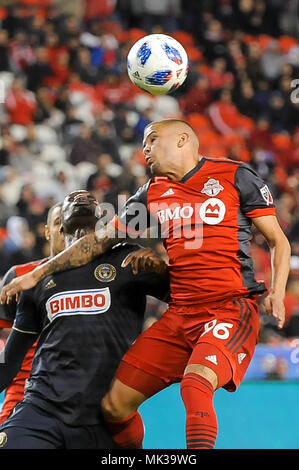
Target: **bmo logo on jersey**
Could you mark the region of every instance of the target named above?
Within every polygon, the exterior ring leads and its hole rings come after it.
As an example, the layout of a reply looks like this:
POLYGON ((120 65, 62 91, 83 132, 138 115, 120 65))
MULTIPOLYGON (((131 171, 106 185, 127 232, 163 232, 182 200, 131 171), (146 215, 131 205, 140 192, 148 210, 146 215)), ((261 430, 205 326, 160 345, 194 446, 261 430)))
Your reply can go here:
POLYGON ((106 312, 109 308, 111 304, 111 297, 109 288, 104 288, 100 289, 78 290, 64 292, 55 294, 47 300, 46 305, 47 314, 50 322, 59 316, 75 315, 80 314, 88 315, 95 314, 100 314, 106 312))
POLYGON ((160 203, 159 210, 156 211, 157 216, 160 223, 162 225, 170 221, 189 220, 193 218, 195 223, 205 223, 209 225, 216 225, 223 221, 226 211, 226 207, 222 200, 215 198, 209 198, 202 203, 196 203, 193 205, 186 205, 182 206, 178 205, 171 205, 170 207, 162 208, 160 203))
POLYGON ((202 204, 199 211, 201 219, 208 225, 215 225, 220 223, 224 218, 226 212, 226 208, 224 202, 217 198, 209 198, 202 204))

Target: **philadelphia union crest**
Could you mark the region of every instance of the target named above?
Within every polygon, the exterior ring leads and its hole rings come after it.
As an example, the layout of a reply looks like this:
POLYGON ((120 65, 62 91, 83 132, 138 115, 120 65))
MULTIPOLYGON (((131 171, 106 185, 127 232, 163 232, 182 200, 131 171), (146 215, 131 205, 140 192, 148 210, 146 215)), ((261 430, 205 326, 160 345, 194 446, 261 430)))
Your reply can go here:
POLYGON ((109 282, 114 280, 116 276, 116 269, 113 265, 109 264, 102 264, 98 266, 97 266, 94 272, 95 278, 102 282, 109 282))

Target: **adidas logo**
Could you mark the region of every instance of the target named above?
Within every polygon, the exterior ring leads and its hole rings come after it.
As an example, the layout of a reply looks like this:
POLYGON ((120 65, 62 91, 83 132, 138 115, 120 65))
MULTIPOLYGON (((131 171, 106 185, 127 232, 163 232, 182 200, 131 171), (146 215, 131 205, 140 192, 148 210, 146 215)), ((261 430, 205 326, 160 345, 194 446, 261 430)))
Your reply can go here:
POLYGON ((45 285, 44 289, 48 289, 52 288, 56 286, 56 284, 53 279, 49 279, 51 280, 45 285))
POLYGON ((215 364, 216 365, 218 365, 217 358, 217 356, 215 355, 208 355, 210 356, 206 356, 205 359, 215 364))
POLYGON ((174 195, 175 194, 172 188, 171 188, 168 190, 159 197, 163 197, 168 196, 170 195, 174 195))
POLYGON ((141 79, 140 75, 138 71, 134 72, 132 75, 135 77, 133 78, 141 79))
POLYGON ((238 363, 241 364, 244 359, 245 358, 247 354, 245 353, 239 353, 238 356, 238 363))

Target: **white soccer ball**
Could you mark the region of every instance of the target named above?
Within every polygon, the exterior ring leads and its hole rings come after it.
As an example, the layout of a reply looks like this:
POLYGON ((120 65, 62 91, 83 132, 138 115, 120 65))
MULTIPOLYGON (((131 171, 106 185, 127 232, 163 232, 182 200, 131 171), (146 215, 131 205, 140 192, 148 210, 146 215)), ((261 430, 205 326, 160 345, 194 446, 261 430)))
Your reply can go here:
POLYGON ((133 45, 128 54, 127 61, 127 68, 129 77, 134 84, 141 89, 148 92, 153 95, 164 95, 170 93, 175 90, 183 84, 186 78, 188 71, 188 57, 186 52, 182 45, 175 39, 170 36, 162 34, 151 34, 140 39, 133 45))

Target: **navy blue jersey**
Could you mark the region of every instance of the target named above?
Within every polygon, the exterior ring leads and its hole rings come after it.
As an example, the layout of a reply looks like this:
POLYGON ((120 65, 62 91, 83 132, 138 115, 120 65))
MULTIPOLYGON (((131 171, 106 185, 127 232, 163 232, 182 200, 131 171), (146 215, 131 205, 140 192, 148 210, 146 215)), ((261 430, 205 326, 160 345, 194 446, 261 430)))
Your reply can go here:
POLYGON ((131 266, 122 269, 121 263, 133 251, 141 247, 135 245, 119 244, 107 253, 84 266, 49 276, 39 282, 35 288, 22 293, 13 328, 18 331, 40 335, 33 362, 31 374, 25 391, 24 402, 31 402, 50 412, 69 425, 88 425, 100 423, 100 401, 108 389, 121 358, 142 330, 147 294, 166 301, 169 290, 169 281, 153 273, 140 273, 134 276, 131 266))

